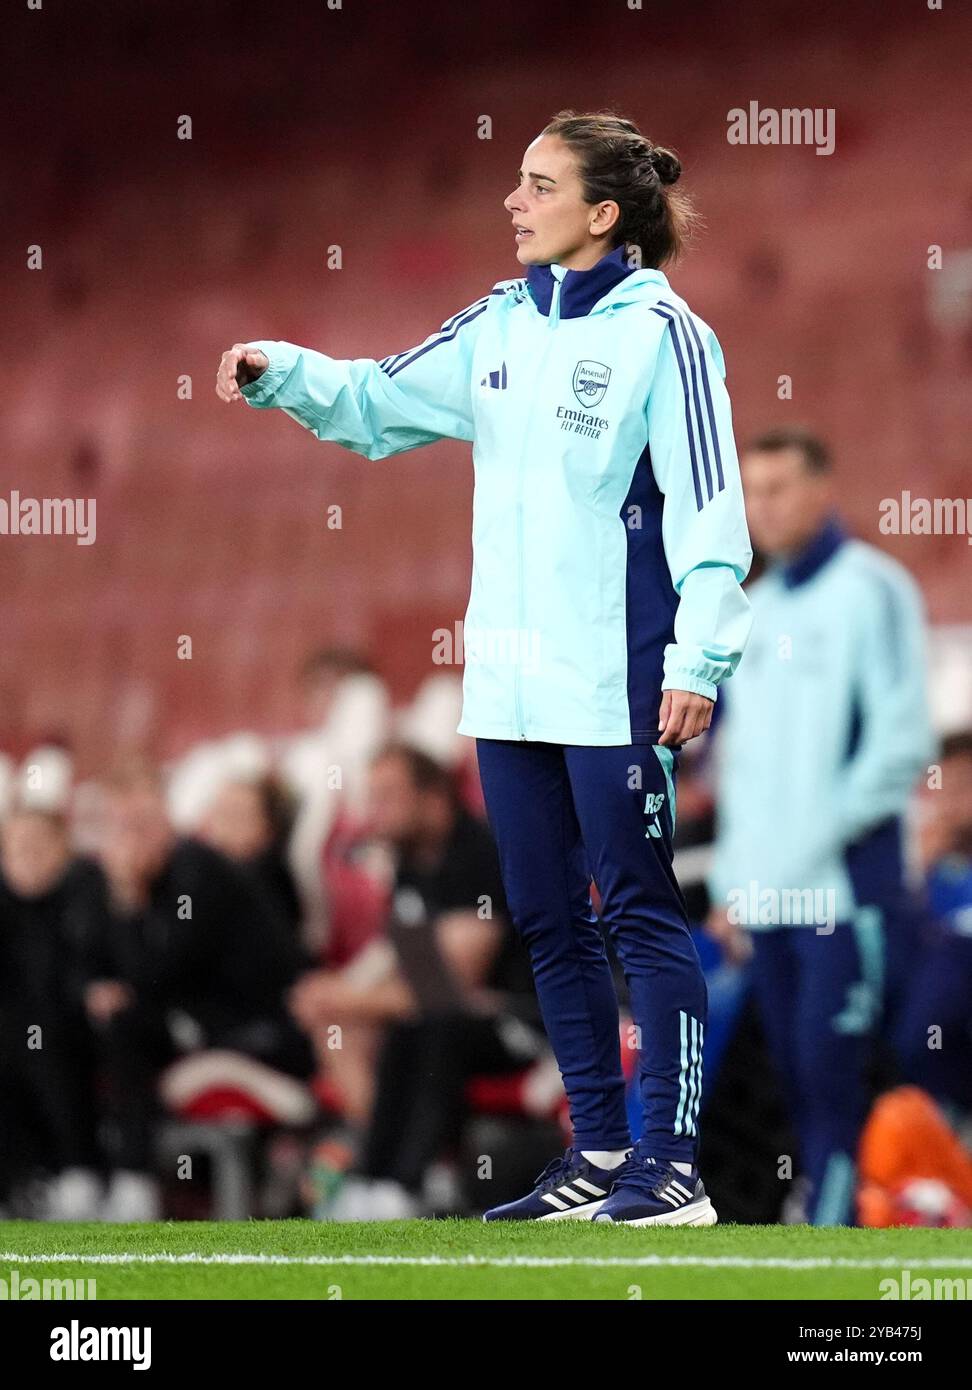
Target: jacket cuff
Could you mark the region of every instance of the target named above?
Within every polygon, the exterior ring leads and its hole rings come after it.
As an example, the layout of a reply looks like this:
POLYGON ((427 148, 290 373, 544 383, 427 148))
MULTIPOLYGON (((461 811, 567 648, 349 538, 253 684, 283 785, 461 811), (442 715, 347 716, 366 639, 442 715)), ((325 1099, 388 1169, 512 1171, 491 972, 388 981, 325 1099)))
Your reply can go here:
POLYGON ((284 344, 268 340, 252 340, 249 345, 263 352, 269 360, 269 366, 256 380, 240 388, 244 400, 254 408, 274 406, 273 397, 287 378, 295 362, 288 359, 284 344))
POLYGON ((665 676, 661 685, 661 690, 680 690, 701 695, 713 701, 717 701, 718 691, 717 685, 711 682, 685 671, 676 670, 665 676))

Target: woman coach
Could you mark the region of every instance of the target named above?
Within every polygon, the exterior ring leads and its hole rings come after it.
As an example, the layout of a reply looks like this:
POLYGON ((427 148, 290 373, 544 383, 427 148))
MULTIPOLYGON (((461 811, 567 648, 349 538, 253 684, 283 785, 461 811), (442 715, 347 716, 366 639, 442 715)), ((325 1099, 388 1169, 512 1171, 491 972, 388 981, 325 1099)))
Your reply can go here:
POLYGON ((341 360, 283 341, 238 342, 222 356, 216 388, 221 399, 281 409, 318 437, 377 460, 448 436, 474 442, 473 564, 460 733, 475 737, 483 789, 511 911, 531 954, 541 1009, 568 1095, 574 1140, 523 1199, 488 1212, 485 1219, 596 1219, 641 1224, 712 1224, 717 1218, 696 1169, 707 991, 672 868, 676 761, 681 744, 708 728, 718 687, 739 662, 752 619, 741 586, 751 560, 721 349, 711 329, 672 291, 660 267, 677 256, 693 217, 690 203, 676 189, 680 162, 615 114, 564 111, 528 146, 515 188, 505 200, 525 278, 501 281, 417 346, 378 360, 341 360), (592 875, 628 982, 638 1036, 644 1125, 633 1150, 625 1110, 616 995, 589 892, 592 875), (513 630, 533 655, 523 663, 490 637, 513 630))

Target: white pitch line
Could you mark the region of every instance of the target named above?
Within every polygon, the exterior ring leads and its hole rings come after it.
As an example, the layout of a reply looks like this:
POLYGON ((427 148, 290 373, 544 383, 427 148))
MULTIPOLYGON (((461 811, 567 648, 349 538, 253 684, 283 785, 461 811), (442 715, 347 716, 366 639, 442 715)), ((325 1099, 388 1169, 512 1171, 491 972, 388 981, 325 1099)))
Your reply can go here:
POLYGON ((356 1266, 472 1268, 610 1268, 621 1267, 779 1269, 795 1271, 821 1269, 947 1269, 972 1268, 972 1258, 929 1258, 887 1257, 880 1259, 857 1259, 841 1257, 773 1258, 668 1256, 654 1255, 623 1257, 458 1256, 326 1255, 294 1256, 256 1253, 208 1254, 189 1253, 111 1254, 0 1252, 0 1263, 125 1265, 356 1266))

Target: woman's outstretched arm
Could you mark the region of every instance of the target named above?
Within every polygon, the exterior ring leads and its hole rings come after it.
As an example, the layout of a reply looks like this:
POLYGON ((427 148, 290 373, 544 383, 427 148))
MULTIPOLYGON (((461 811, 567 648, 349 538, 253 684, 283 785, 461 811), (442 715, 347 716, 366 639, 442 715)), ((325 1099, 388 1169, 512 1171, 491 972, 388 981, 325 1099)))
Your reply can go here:
POLYGON ((379 459, 444 438, 473 439, 471 378, 473 350, 491 295, 486 295, 445 321, 441 328, 415 347, 382 359, 335 359, 320 352, 284 341, 260 340, 237 344, 224 353, 217 380, 217 394, 226 401, 244 399, 253 408, 279 408, 323 441, 335 442, 370 459, 379 459))

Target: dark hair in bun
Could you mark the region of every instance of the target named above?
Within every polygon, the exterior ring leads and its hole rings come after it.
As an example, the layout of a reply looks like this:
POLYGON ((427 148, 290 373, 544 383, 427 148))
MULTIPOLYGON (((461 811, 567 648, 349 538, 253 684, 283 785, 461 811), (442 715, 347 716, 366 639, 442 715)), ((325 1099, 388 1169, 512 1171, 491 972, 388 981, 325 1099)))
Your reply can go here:
POLYGON ((681 164, 674 152, 656 145, 649 156, 653 167, 662 185, 671 185, 677 182, 681 173, 681 164))
POLYGON ((569 109, 558 112, 542 131, 543 135, 556 135, 566 143, 577 159, 585 200, 591 204, 610 199, 618 203, 620 214, 613 245, 637 245, 644 268, 657 268, 676 259, 683 252, 700 220, 691 200, 683 191, 668 191, 681 176, 681 164, 675 152, 652 143, 631 121, 610 111, 579 113, 569 109))

